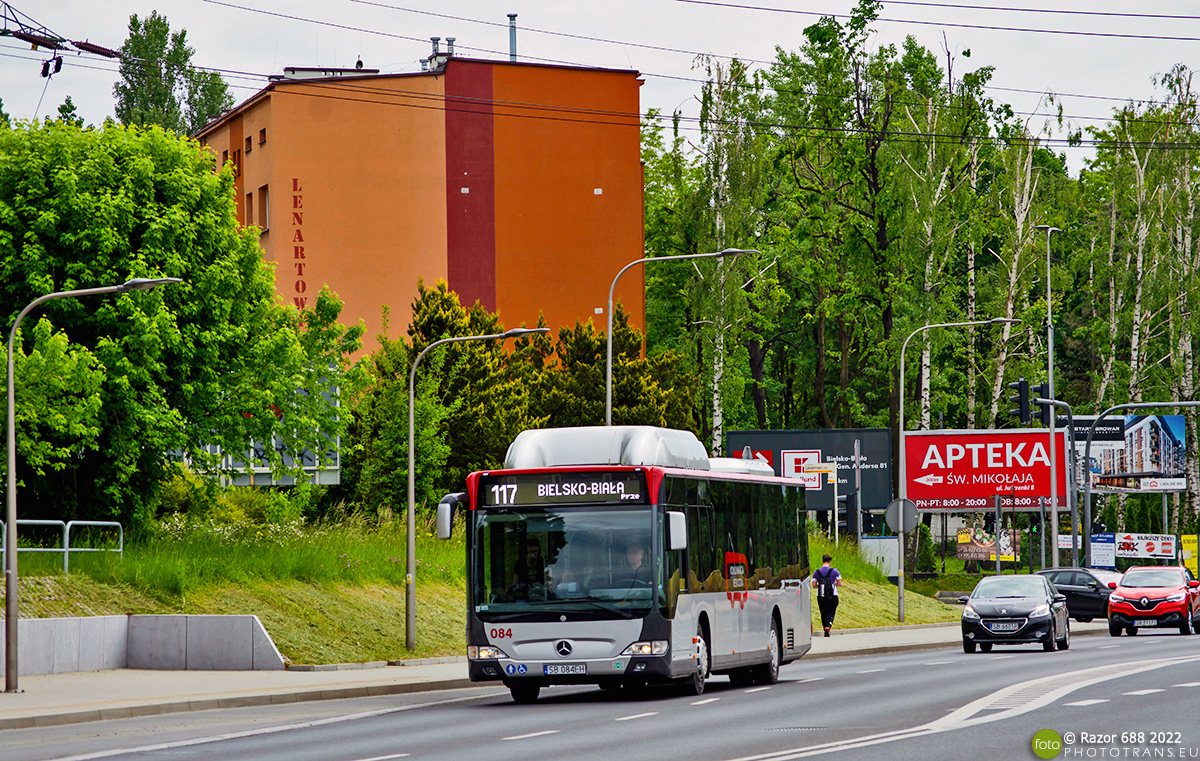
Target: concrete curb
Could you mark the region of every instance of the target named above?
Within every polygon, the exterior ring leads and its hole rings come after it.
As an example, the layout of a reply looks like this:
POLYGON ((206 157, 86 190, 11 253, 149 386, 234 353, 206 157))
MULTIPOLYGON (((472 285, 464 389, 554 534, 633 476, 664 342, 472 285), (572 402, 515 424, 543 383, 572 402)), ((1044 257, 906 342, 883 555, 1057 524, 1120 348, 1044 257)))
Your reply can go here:
POLYGON ((335 700, 403 694, 449 689, 456 689, 481 686, 465 678, 459 679, 328 689, 309 690, 260 695, 234 696, 223 698, 140 705, 0 719, 0 730, 49 727, 113 719, 131 718, 196 711, 262 706, 324 700, 335 700))

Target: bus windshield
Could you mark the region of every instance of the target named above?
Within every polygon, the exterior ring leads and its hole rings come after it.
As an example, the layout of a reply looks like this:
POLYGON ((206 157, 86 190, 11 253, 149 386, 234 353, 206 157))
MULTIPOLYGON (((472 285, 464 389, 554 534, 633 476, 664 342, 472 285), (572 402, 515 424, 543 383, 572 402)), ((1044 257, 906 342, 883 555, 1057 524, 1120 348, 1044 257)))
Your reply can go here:
POLYGON ((651 544, 653 512, 645 506, 630 508, 532 508, 528 507, 479 510, 476 519, 473 610, 485 620, 510 614, 568 611, 605 611, 641 615, 656 605, 659 574, 653 569, 651 544))

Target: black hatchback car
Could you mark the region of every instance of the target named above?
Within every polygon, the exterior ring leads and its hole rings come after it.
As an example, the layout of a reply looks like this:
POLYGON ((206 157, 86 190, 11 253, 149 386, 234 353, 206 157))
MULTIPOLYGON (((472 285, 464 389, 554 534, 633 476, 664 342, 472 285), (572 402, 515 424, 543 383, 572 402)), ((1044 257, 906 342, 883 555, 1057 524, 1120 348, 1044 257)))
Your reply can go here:
POLYGON ((1006 575, 986 577, 979 582, 971 595, 959 598, 965 605, 962 617, 963 648, 965 653, 974 653, 977 647, 983 652, 990 652, 994 644, 1016 644, 1040 642, 1046 651, 1069 649, 1070 636, 1066 597, 1058 592, 1047 577, 1032 575, 1006 575))
POLYGON ((1049 568, 1036 572, 1050 579, 1056 590, 1065 595, 1068 614, 1077 621, 1085 624, 1096 618, 1104 619, 1108 614, 1108 602, 1111 591, 1109 582, 1120 582, 1121 574, 1112 570, 1088 568, 1049 568))

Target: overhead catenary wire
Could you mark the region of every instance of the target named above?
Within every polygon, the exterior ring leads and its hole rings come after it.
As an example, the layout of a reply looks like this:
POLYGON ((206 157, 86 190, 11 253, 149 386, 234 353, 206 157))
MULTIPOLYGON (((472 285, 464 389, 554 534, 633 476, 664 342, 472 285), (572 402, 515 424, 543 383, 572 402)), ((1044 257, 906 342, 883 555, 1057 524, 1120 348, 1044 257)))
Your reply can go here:
MULTIPOLYGON (((326 80, 284 80, 288 85, 304 85, 324 92, 306 92, 301 88, 288 88, 287 94, 382 105, 440 110, 453 113, 478 113, 478 106, 489 106, 500 111, 492 112, 495 116, 524 118, 629 127, 639 123, 646 115, 636 113, 462 96, 447 97, 420 91, 373 87, 360 80, 351 83, 326 80), (378 96, 427 102, 383 102, 378 96), (460 108, 446 101, 470 106, 460 108)), ((914 144, 962 144, 968 140, 1014 144, 1035 144, 1041 147, 1072 148, 1106 145, 1109 141, 1093 139, 1054 138, 1049 136, 1003 137, 996 135, 969 135, 897 129, 880 130, 864 127, 800 124, 781 122, 755 121, 749 125, 760 130, 774 130, 784 133, 817 133, 870 136, 895 143, 914 144)), ((1196 150, 1197 146, 1190 143, 1162 141, 1143 142, 1127 141, 1121 145, 1140 148, 1196 150)), ((730 120, 710 120, 706 121, 707 129, 728 130, 743 129, 747 123, 730 120)), ((703 133, 699 118, 680 115, 682 131, 703 133)), ((676 117, 658 114, 659 123, 672 123, 676 117)), ((240 89, 261 89, 240 85, 240 89)))
MULTIPOLYGON (((321 24, 354 31, 376 34, 425 43, 425 39, 339 24, 258 9, 219 0, 204 0, 211 4, 291 19, 309 23, 321 24)), ((1068 147, 1086 147, 1099 142, 1091 140, 1073 140, 1069 138, 1053 138, 1043 136, 1037 139, 1040 144, 1068 147)), ((942 134, 930 132, 910 131, 903 132, 888 131, 894 137, 913 137, 921 139, 933 138, 940 139, 960 140, 961 136, 954 134, 942 134)), ((251 80, 267 79, 265 75, 252 72, 204 67, 193 67, 194 70, 216 72, 251 80)), ((706 80, 693 77, 685 77, 673 75, 664 75, 642 72, 646 76, 692 82, 703 84, 706 80)), ((1059 118, 1104 121, 1112 121, 1112 116, 1063 115, 1059 118)), ((403 10, 409 9, 363 0, 353 0, 368 5, 375 5, 403 10)), ((1034 112, 1014 112, 1022 115, 1052 118, 1053 115, 1034 112)), ((475 50, 499 55, 500 51, 491 51, 486 49, 465 47, 460 45, 460 49, 475 50)), ((571 62, 559 61, 552 59, 535 59, 565 65, 578 65, 571 62)), ((1034 93, 1038 91, 996 87, 995 89, 1034 93)), ((494 22, 466 19, 462 17, 450 17, 452 18, 489 24, 494 22)), ((954 104, 945 104, 944 108, 963 108, 954 104)), ((528 104, 536 108, 546 108, 546 106, 537 104, 528 104)), ((821 93, 807 93, 813 97, 822 97, 821 93)), ((256 89, 248 86, 239 86, 239 89, 256 89)), ((108 70, 103 67, 86 67, 101 70, 108 70)), ((1129 99, 1112 98, 1112 100, 1123 100, 1129 103, 1129 99)), ((660 115, 660 119, 665 120, 671 117, 660 115)), ((588 38, 600 41, 607 41, 602 38, 588 38)), ((669 49, 673 52, 694 52, 669 49)), ((775 125, 785 129, 789 125, 775 125)), ((694 117, 684 121, 697 121, 694 117)), ((755 62, 749 59, 739 59, 748 62, 755 62)), ((616 44, 631 44, 612 41, 616 44)), ((622 115, 626 118, 634 118, 627 115, 622 115)), ((798 92, 808 92, 802 89, 798 92)), ((1089 96, 1099 98, 1104 96, 1089 96)), ((860 130, 866 132, 871 130, 860 130)))

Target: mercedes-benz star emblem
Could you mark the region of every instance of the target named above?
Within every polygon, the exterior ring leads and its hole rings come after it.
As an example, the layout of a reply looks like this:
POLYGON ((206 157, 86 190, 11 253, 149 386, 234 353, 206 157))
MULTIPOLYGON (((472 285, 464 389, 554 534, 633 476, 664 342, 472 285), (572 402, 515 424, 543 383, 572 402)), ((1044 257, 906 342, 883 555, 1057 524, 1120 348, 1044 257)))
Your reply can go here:
POLYGON ((570 655, 572 651, 572 647, 569 641, 563 640, 555 643, 555 650, 560 657, 566 657, 570 655))

